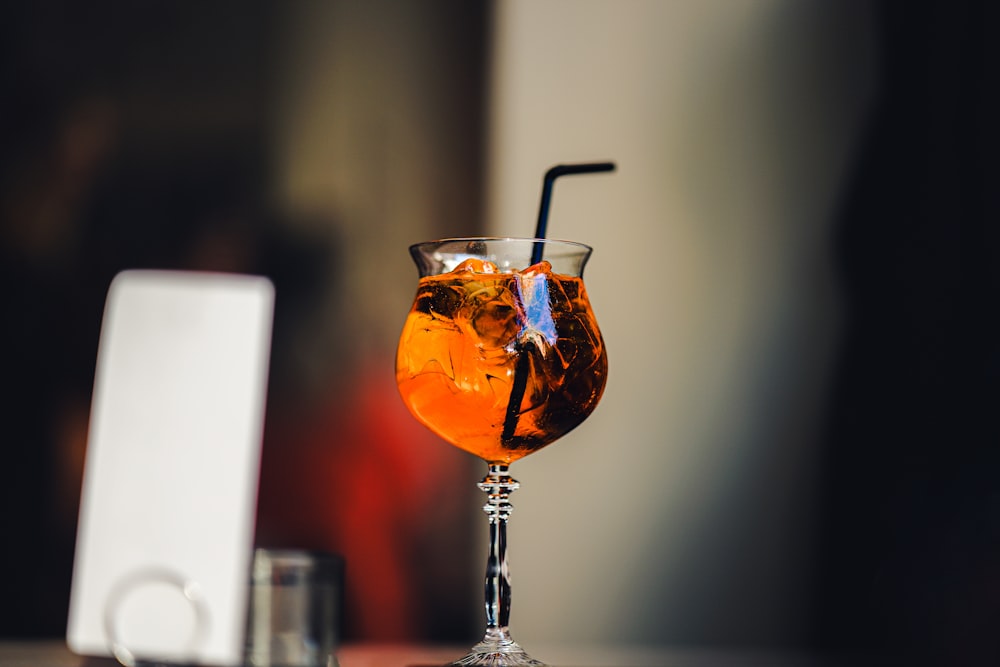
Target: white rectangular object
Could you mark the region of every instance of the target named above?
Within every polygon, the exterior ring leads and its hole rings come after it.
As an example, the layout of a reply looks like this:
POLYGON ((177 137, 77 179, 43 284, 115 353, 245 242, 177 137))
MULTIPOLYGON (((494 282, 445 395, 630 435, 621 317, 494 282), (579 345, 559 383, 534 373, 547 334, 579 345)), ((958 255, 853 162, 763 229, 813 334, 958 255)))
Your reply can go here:
POLYGON ((158 271, 125 271, 116 276, 108 293, 98 355, 74 567, 67 640, 70 649, 79 654, 219 665, 242 664, 255 510, 275 291, 267 278, 229 274, 158 271))

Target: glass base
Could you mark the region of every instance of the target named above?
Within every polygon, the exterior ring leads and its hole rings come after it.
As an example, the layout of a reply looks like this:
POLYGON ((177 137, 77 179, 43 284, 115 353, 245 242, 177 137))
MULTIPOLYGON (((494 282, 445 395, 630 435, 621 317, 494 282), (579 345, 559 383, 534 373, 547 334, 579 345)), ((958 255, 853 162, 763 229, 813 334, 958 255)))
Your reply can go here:
POLYGON ((515 642, 510 638, 506 631, 490 628, 481 642, 473 646, 469 654, 453 662, 448 666, 481 667, 547 667, 546 664, 531 657, 515 642))

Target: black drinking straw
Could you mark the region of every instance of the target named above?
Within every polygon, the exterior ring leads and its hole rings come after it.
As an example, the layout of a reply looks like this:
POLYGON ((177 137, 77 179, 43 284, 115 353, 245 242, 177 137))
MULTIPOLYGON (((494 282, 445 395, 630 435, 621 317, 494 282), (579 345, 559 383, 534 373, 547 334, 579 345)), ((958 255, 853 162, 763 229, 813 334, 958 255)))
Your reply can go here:
MULTIPOLYGON (((600 162, 597 163, 563 164, 553 166, 547 170, 544 176, 539 210, 534 239, 545 239, 552 192, 555 179, 564 175, 607 172, 616 170, 615 162, 600 162)), ((520 353, 515 371, 501 438, 503 444, 509 443, 513 437, 519 417, 520 405, 523 399, 530 370, 530 343, 518 349, 520 353)), ((537 241, 532 248, 531 266, 542 260, 545 244, 537 241)))
MULTIPOLYGON (((544 176, 539 211, 534 238, 539 239, 546 239, 547 227, 552 191, 555 179, 563 175, 606 172, 614 171, 616 165, 612 162, 602 162, 598 163, 566 164, 553 166, 547 170, 544 176)), ((544 247, 544 243, 536 243, 533 248, 531 264, 535 264, 541 261, 544 247)))

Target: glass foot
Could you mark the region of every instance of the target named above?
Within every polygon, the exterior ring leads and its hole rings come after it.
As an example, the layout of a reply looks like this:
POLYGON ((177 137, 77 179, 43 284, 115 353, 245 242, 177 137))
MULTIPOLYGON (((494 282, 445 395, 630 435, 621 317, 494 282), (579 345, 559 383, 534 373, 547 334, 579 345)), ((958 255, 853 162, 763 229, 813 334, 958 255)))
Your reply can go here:
POLYGON ((504 632, 499 632, 489 629, 484 639, 472 648, 469 654, 453 662, 449 666, 480 667, 547 667, 546 664, 529 656, 525 651, 504 632))

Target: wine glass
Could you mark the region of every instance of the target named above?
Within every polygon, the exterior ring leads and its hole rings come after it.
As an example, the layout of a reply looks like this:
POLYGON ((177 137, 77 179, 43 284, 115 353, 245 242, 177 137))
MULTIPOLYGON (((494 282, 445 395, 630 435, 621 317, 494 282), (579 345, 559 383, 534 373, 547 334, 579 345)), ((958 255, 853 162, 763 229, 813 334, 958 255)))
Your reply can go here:
POLYGON ((506 524, 512 509, 508 496, 520 486, 507 472, 511 463, 555 441, 585 420, 598 404, 606 382, 608 357, 581 276, 593 249, 580 243, 540 239, 506 238, 458 238, 419 243, 409 248, 420 274, 416 296, 405 323, 397 350, 396 375, 400 394, 413 415, 446 441, 485 460, 489 472, 477 486, 489 495, 484 510, 489 520, 490 545, 485 580, 486 633, 482 641, 454 665, 537 666, 544 664, 532 658, 509 636, 510 580, 506 557, 506 524))

